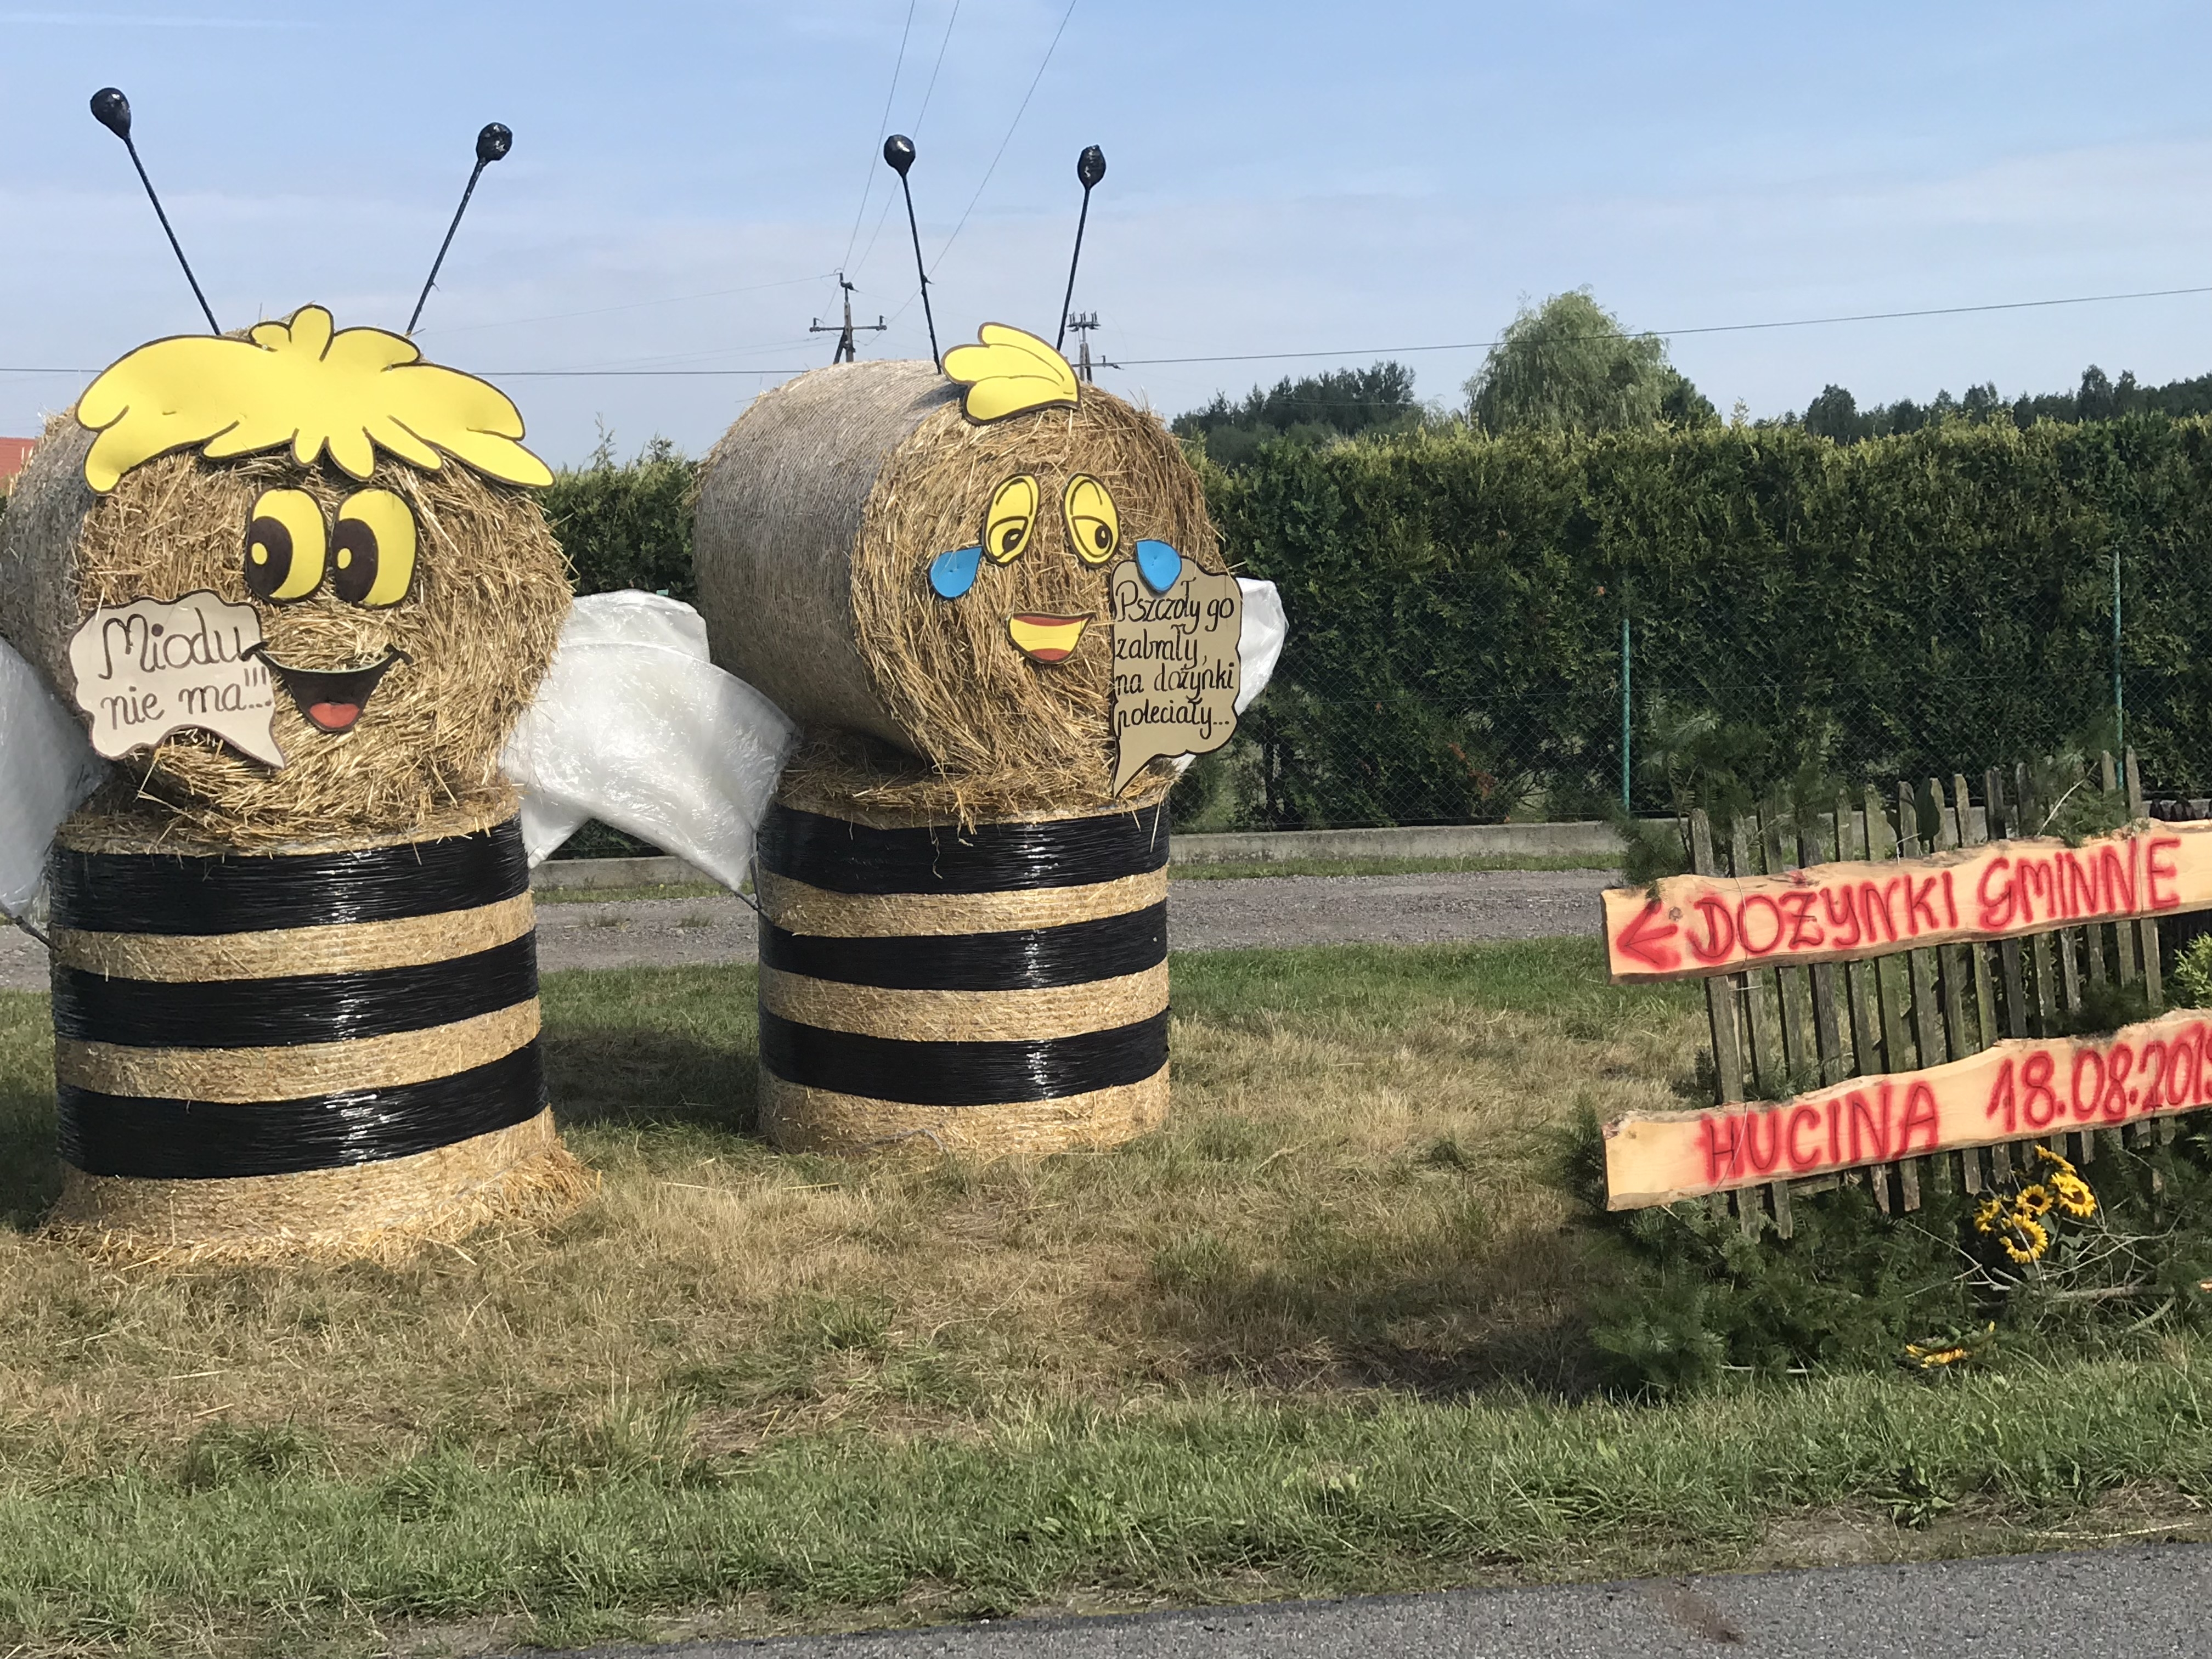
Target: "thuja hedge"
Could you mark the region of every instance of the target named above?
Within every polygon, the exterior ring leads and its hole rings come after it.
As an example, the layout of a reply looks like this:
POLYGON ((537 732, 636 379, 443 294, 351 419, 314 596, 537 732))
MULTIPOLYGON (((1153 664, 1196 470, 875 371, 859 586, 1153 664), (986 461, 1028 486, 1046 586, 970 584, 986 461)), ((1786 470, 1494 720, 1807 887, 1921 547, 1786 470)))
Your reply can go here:
POLYGON ((1267 815, 1280 823, 1450 821, 1530 811, 1584 812, 1620 787, 1622 614, 1632 623, 1636 743, 1647 746, 1692 714, 1712 717, 1753 787, 1777 784, 1808 766, 1850 781, 1948 774, 2056 749, 2106 723, 2112 706, 2112 554, 2119 552, 2126 729, 2154 787, 2199 793, 2212 787, 2212 425, 2153 416, 2080 426, 1945 426, 1844 447, 1796 430, 1704 429, 1582 438, 1436 434, 1316 451, 1274 448, 1235 475, 1209 478, 1213 508, 1239 567, 1279 584, 1293 630, 1275 686, 1247 720, 1264 748, 1267 815))
MULTIPOLYGON (((1454 822, 1534 812, 1579 817, 1618 793, 1620 763, 1620 623, 1631 620, 1638 807, 1665 806, 1663 778, 1643 766, 1668 736, 1704 718, 1750 787, 1778 783, 1808 766, 1854 782, 1970 769, 2060 748, 2109 722, 2112 702, 2112 554, 2120 553, 2125 728, 2154 788, 2203 794, 2212 781, 2212 422, 2151 415, 2104 423, 1938 427, 1842 447, 1798 430, 1707 428, 1581 438, 1431 434, 1320 449, 1272 448, 1233 476, 1208 470, 1210 501, 1238 567, 1281 586, 1293 629, 1274 687, 1246 718, 1242 812, 1279 823, 1454 822)), ((634 586, 692 597, 687 460, 657 451, 632 464, 563 473, 546 501, 583 592, 634 586)))

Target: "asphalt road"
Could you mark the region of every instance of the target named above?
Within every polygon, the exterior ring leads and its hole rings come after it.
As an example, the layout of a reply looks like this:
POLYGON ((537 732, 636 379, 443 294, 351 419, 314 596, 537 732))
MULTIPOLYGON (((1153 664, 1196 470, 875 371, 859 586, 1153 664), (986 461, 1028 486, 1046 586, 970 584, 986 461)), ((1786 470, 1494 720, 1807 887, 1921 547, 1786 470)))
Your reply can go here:
POLYGON ((2166 1545, 2096 1553, 1881 1565, 1547 1589, 1456 1592, 1091 1619, 1011 1621, 894 1633, 594 1650, 589 1659, 1872 1659, 1875 1656, 1990 1656, 1991 1659, 2203 1659, 2212 1650, 2212 1545, 2166 1545))
MULTIPOLYGON (((1340 942, 1413 943, 1530 938, 1598 932, 1600 914, 1596 894, 1617 878, 1601 871, 1443 873, 1389 877, 1306 877, 1175 881, 1170 884, 1170 933, 1172 949, 1196 950, 1340 942)), ((757 924, 753 911, 734 896, 541 903, 538 908, 538 958, 544 969, 738 963, 756 960, 757 924)), ((0 927, 0 989, 46 988, 47 972, 44 947, 15 927, 0 927)))

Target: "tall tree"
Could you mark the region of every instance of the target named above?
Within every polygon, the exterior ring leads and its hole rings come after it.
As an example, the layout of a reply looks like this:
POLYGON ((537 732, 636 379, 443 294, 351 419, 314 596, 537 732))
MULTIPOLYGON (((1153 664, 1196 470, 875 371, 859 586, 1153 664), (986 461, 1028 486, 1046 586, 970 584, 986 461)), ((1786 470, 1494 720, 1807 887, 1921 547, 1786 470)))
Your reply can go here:
POLYGON ((1466 388, 1474 420, 1492 433, 1516 429, 1592 432, 1650 426, 1680 411, 1685 423, 1702 424, 1712 408, 1669 363, 1665 342, 1655 335, 1630 335, 1585 288, 1553 295, 1537 309, 1522 308, 1466 388))

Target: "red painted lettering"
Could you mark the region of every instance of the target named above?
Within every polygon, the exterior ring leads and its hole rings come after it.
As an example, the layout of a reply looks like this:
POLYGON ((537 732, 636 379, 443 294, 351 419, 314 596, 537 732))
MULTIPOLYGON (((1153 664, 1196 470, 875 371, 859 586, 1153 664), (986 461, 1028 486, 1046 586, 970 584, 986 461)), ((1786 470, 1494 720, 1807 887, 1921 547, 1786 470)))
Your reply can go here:
POLYGON ((2008 1058, 2002 1060, 1988 1103, 1985 1108, 1985 1117, 2002 1120, 2002 1131, 2008 1134, 2016 1131, 2018 1109, 2015 1091, 2014 1061, 2008 1058))
POLYGON ((1982 930, 1994 932, 2006 927, 2011 921, 2014 900, 2011 876, 2012 860, 2008 856, 1998 855, 1985 866, 1977 887, 1977 900, 1979 909, 1979 924, 1982 930), (2002 884, 1993 894, 1992 882, 2002 884))
POLYGON ((1912 1152, 1915 1130, 1924 1127, 1926 1138, 1925 1151, 1937 1151, 1940 1145, 1940 1120, 1936 1097, 1931 1086, 1924 1082, 1914 1082, 1908 1091, 1904 1118, 1899 1134, 1899 1153, 1904 1156, 1912 1152))
POLYGON ((1819 924, 1810 915, 1816 901, 1816 895, 1811 891, 1796 891, 1784 895, 1781 904, 1791 921, 1787 946, 1792 951, 1820 948, 1825 941, 1825 934, 1819 924))
POLYGON ((1817 1133, 1820 1121, 1820 1114, 1817 1107, 1800 1104, 1791 1109, 1789 1119, 1787 1135, 1787 1157, 1793 1170, 1803 1170, 1813 1167, 1820 1162, 1817 1142, 1813 1151, 1801 1151, 1798 1136, 1802 1129, 1809 1128, 1817 1133))
POLYGON ((1743 900, 1739 910, 1738 923, 1742 948, 1748 956, 1762 956, 1772 952, 1781 944, 1784 934, 1784 924, 1780 910, 1772 899, 1763 894, 1753 894, 1743 900), (1751 915, 1753 905, 1763 905, 1771 917, 1774 931, 1770 941, 1764 946, 1754 945, 1751 939, 1751 915))
POLYGON ((2069 851, 2057 855, 2065 890, 2060 913, 2070 919, 2096 914, 2095 876, 2094 870, 2085 868, 2081 858, 2069 851))
POLYGON ((2148 908, 2154 912, 2177 908, 2181 902, 2180 896, 2169 887, 2161 892, 2160 881, 2171 884, 2178 874, 2170 860, 2161 865, 2160 853, 2170 854, 2180 845, 2179 838, 2172 836, 2156 836, 2150 840, 2146 854, 2148 908))
POLYGON ((2061 1107, 2050 1085, 2056 1066, 2050 1053, 2039 1051, 2028 1055, 2021 1068, 2021 1079, 2024 1091, 2021 1111, 2030 1128, 2039 1129, 2050 1124, 2059 1114, 2061 1107))
POLYGON ((1877 1122, 1873 1104, 1863 1091, 1852 1091, 1847 1097, 1850 1122, 1850 1162, 1855 1164, 1869 1160, 1863 1150, 1862 1126, 1874 1146, 1871 1161, 1882 1161, 1889 1156, 1888 1101, 1885 1098, 1881 1115, 1877 1122))
POLYGON ((2025 924, 2037 921, 2036 906, 2041 904, 2043 919, 2047 920, 2055 913, 2052 900, 2054 884, 2049 860, 2037 861, 2023 860, 2019 868, 2021 884, 2018 889, 2017 921, 2025 924))
POLYGON ((2073 1114, 2077 1121, 2086 1121, 2096 1115, 2098 1101, 2104 1090, 2106 1067, 2103 1057, 2092 1049, 2081 1049, 2075 1054, 2070 1085, 2073 1114), (2096 1079, 2091 1085, 2085 1100, 2082 1081, 2085 1067, 2094 1066, 2096 1079))
POLYGON ((1701 943, 1693 934, 1689 942, 1693 955, 1701 962, 1712 963, 1725 960, 1733 953, 1736 940, 1735 927, 1724 901, 1710 895, 1697 899, 1695 908, 1705 919, 1708 931, 1706 939, 1701 943))
POLYGON ((2129 841, 2130 858, 2124 863, 2118 848, 2108 845, 2099 849, 2098 874, 2102 889, 2103 906, 2106 914, 2131 915, 2136 908, 2135 842, 2129 841))
POLYGON ((2112 1123, 2125 1120, 2128 1108, 2125 1083, 2133 1067, 2134 1055, 2129 1046, 2123 1043, 2115 1045, 2107 1060, 2106 1085, 2097 1103, 2098 1114, 2112 1123))
POLYGON ((1960 918, 1955 896, 1954 872, 1947 870, 1941 874, 1947 917, 1947 926, 1955 930, 1960 925, 1960 918))
POLYGON ((1870 881, 1861 883, 1859 896, 1863 919, 1863 930, 1868 944, 1879 942, 1874 919, 1879 914, 1887 941, 1893 942, 1899 937, 1891 905, 1891 890, 1898 884, 1893 880, 1887 884, 1878 884, 1870 881))
POLYGON ((1731 1177, 1740 1170, 1742 1155, 1741 1126, 1741 1117, 1708 1114, 1699 1120, 1700 1143, 1705 1159, 1707 1182, 1717 1182, 1731 1177))
POLYGON ((1929 901, 1938 884, 1935 877, 1916 883, 1907 877, 1906 883, 1910 897, 1908 918, 1916 937, 1923 931, 1922 918, 1925 917, 1925 932, 1937 931, 1942 927, 1929 901))
POLYGON ((1841 928, 1849 924, 1849 936, 1833 937, 1832 943, 1838 948, 1848 950, 1858 945, 1862 937, 1861 925, 1850 886, 1845 885, 1821 889, 1821 900, 1830 930, 1841 928))
POLYGON ((1841 1101, 1832 1097, 1826 1107, 1828 1149, 1828 1161, 1832 1164, 1839 1162, 1841 1158, 1839 1135, 1841 1112, 1841 1101))
POLYGON ((1746 1139, 1748 1145, 1748 1160, 1753 1171, 1764 1175, 1773 1170, 1781 1158, 1783 1139, 1780 1109, 1771 1109, 1746 1118, 1746 1139), (1768 1130, 1764 1152, 1760 1148, 1758 1131, 1762 1125, 1768 1130))

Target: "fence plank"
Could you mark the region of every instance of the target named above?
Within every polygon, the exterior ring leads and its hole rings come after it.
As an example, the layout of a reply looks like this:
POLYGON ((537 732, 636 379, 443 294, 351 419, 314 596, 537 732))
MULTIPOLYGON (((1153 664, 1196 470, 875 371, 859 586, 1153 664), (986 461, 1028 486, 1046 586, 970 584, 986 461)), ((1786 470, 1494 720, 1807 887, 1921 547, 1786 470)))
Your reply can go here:
MULTIPOLYGON (((1986 944, 1978 943, 1963 947, 1968 952, 1972 981, 1978 1049, 1992 1045, 1998 1039, 1995 1014, 1995 986, 1990 951, 1986 944)), ((1953 774, 1952 786, 1961 845, 1983 845, 1989 838, 1988 824, 1993 813, 1985 802, 1983 826, 1974 825, 1967 780, 1961 775, 1953 774)))
MULTIPOLYGON (((1777 1099, 1789 1087, 1789 1061, 1778 1020, 1780 1000, 1771 969, 1753 969, 1742 975, 1747 1017, 1744 1024, 1750 1035, 1753 1072, 1750 1085, 1753 1098, 1777 1099)), ((1731 825, 1730 847, 1733 874, 1739 878, 1763 872, 1748 815, 1739 815, 1731 825)))
MULTIPOLYGON (((1946 1057, 1934 982, 1934 952, 1927 949, 1906 951, 1919 1066, 1924 1068, 1939 1063, 1946 1057)), ((1898 856, 1902 859, 1921 851, 1915 793, 1911 784, 1900 780, 1898 785, 1899 839, 1898 856), (1914 832, 1908 837, 1905 833, 1908 824, 1914 832)))
MULTIPOLYGON (((1823 1086, 1832 1085, 1850 1074, 1838 1019, 1836 965, 1824 963, 1809 969, 1814 1030, 1823 1086)), ((1831 821, 1816 820, 1800 844, 1803 862, 1814 864, 1836 861, 1842 825, 1839 818, 1831 821)))
MULTIPOLYGON (((1905 1022, 1906 977, 1901 958, 1891 954, 1866 963, 1880 1003, 1886 1071, 1901 1071, 1912 1069, 1911 1053, 1905 1022)), ((1899 844, 1877 790, 1870 784, 1864 790, 1866 846, 1865 856, 1871 860, 1894 857, 1899 844)))
MULTIPOLYGON (((1883 1062, 1875 965, 1866 962, 1850 962, 1843 966, 1849 1007, 1853 1052, 1853 1075, 1869 1075, 1889 1069, 1883 1062)), ((1846 861, 1869 857, 1866 823, 1863 815, 1851 808, 1848 796, 1839 793, 1837 803, 1838 847, 1839 858, 1846 861)))
MULTIPOLYGON (((1717 1091, 1723 1105, 1745 1100, 1745 1068, 1739 1022, 1740 976, 1730 975, 1707 979, 1705 988, 1717 1091)), ((1690 838, 1692 868, 1700 874, 1718 873, 1708 813, 1700 806, 1689 813, 1690 838)), ((1708 1196, 1709 1213, 1718 1222, 1729 1213, 1727 1194, 1716 1193, 1708 1196)))
MULTIPOLYGON (((1802 969, 1777 968, 1774 971, 1776 1001, 1781 1024, 1787 1073, 1786 1088, 1792 1092, 1812 1078, 1816 1069, 1810 1028, 1809 997, 1802 969)), ((1786 836, 1781 815, 1771 807, 1762 814, 1760 842, 1765 874, 1779 874, 1796 866, 1794 832, 1786 836)))
MULTIPOLYGON (((2147 917, 2136 924, 2146 992, 2150 1006, 2154 1010, 2163 1008, 2161 947, 2157 921, 2147 917)), ((2140 769, 2135 750, 2130 747, 2124 751, 2124 765, 2127 805, 2131 820, 2140 820, 2146 816, 2140 769)))
MULTIPOLYGON (((2038 1014, 2036 1036, 2051 1036, 2056 1031, 2057 1003, 2050 935, 2038 934, 2030 937, 2030 958, 2034 972, 2034 995, 2038 1014)), ((2031 837, 2040 834, 2043 827, 2031 770, 2025 761, 2015 763, 2015 798, 2019 805, 2019 826, 2014 834, 2031 837)))
MULTIPOLYGON (((1978 1041, 1970 1041, 1967 1024, 1972 982, 1967 945, 1953 944, 1931 952, 1949 1059, 1958 1059, 1979 1049, 1978 1041)), ((1931 776, 1927 786, 1937 810, 1937 830, 1933 851, 1954 850, 1962 845, 1966 814, 1947 805, 1942 781, 1931 776)))

